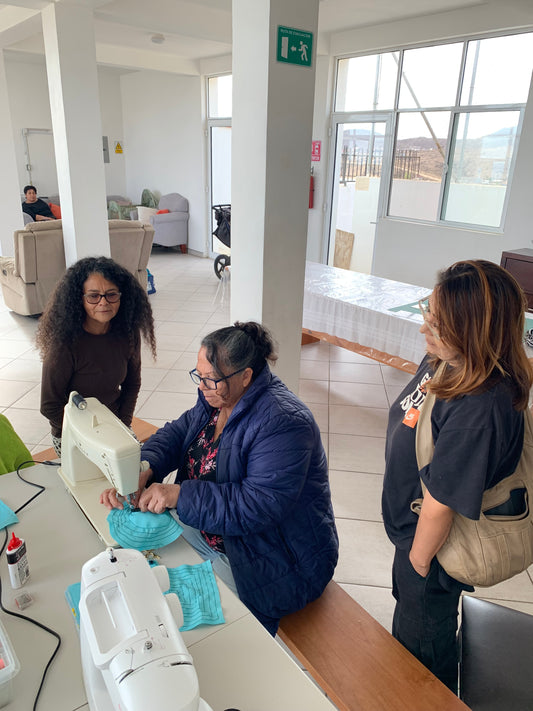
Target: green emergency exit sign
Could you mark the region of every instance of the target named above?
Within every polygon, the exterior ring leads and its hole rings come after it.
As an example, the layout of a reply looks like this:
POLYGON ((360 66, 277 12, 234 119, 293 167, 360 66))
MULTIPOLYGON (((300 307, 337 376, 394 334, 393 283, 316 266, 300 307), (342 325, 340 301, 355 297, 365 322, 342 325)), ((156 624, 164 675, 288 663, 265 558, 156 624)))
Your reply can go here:
POLYGON ((293 28, 278 26, 277 57, 278 61, 304 66, 311 66, 313 36, 312 33, 293 28))

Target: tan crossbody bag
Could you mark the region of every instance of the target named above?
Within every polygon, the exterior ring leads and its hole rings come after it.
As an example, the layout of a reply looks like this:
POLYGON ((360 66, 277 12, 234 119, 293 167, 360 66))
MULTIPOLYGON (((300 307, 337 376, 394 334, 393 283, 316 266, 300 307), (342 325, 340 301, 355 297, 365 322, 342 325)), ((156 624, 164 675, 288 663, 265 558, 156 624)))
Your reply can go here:
MULTIPOLYGON (((524 414, 524 444, 522 454, 515 472, 484 493, 482 500, 480 520, 472 520, 455 512, 448 538, 437 554, 438 561, 450 576, 461 582, 474 586, 488 587, 512 577, 528 568, 533 562, 533 515, 530 504, 533 499, 533 418, 528 408, 524 414), (485 513, 509 500, 512 490, 525 489, 525 511, 517 516, 486 515, 485 513)), ((419 471, 432 460, 434 448, 431 426, 431 414, 436 396, 429 392, 421 408, 416 430, 416 454, 419 471)), ((411 509, 416 513, 420 513, 422 499, 417 499, 411 503, 411 509)), ((423 495, 427 490, 422 482, 423 495)))

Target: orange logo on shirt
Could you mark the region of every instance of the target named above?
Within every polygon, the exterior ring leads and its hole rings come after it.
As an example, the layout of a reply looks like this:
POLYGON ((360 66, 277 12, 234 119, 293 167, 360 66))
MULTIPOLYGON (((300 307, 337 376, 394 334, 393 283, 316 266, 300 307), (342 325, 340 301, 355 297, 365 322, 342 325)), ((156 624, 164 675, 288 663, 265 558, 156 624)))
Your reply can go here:
POLYGON ((414 428, 418 420, 420 413, 416 408, 412 407, 407 411, 402 422, 409 427, 414 428))

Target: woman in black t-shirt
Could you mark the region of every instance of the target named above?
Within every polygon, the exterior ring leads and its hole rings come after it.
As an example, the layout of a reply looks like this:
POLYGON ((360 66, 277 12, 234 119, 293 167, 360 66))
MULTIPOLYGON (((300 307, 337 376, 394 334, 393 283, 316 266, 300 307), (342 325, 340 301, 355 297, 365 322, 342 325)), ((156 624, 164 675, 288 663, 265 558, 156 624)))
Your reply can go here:
POLYGON ((391 407, 387 432, 386 459, 382 507, 386 532, 396 548, 393 570, 393 594, 396 599, 392 634, 456 694, 458 656, 456 639, 458 602, 462 590, 471 589, 448 576, 435 557, 447 538, 455 511, 471 519, 479 519, 483 492, 513 472, 521 455, 523 440, 523 411, 527 407, 533 373, 523 347, 525 298, 519 285, 511 275, 496 264, 481 260, 459 262, 442 272, 432 294, 419 304, 425 319, 421 331, 425 336, 428 353, 413 379, 391 407), (435 447, 432 461, 419 472, 417 464, 415 446, 416 429, 420 408, 429 389, 437 396, 430 419, 435 447), (421 495, 420 477, 427 488, 419 517, 410 510, 410 502, 421 495), (440 363, 444 366, 435 377, 435 372, 440 363))

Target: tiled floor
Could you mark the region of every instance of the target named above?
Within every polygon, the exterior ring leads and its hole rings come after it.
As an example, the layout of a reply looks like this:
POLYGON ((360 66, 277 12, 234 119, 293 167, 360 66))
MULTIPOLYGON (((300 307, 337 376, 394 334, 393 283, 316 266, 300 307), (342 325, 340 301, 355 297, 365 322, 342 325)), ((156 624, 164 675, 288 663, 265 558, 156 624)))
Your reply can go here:
MULTIPOLYGON (((326 343, 318 343, 302 347, 300 396, 311 408, 319 424, 329 459, 332 494, 340 540, 340 557, 334 578, 386 628, 390 630, 393 608, 390 575, 393 551, 381 523, 380 498, 384 459, 384 446, 388 407, 408 378, 404 373, 326 343)), ((215 278, 212 262, 176 252, 158 250, 152 254, 149 266, 155 277, 157 293, 150 297, 157 326, 158 358, 154 364, 147 350, 143 354, 142 386, 137 405, 136 415, 158 426, 175 417, 195 402, 196 393, 187 373, 195 364, 200 339, 205 333, 229 322, 229 295, 221 290, 222 284, 215 278)), ((31 451, 36 452, 51 445, 48 423, 39 413, 40 362, 33 343, 37 320, 11 313, 0 300, 0 409, 10 420, 31 451)), ((480 596, 533 614, 533 568, 511 580, 480 592, 480 596)))

